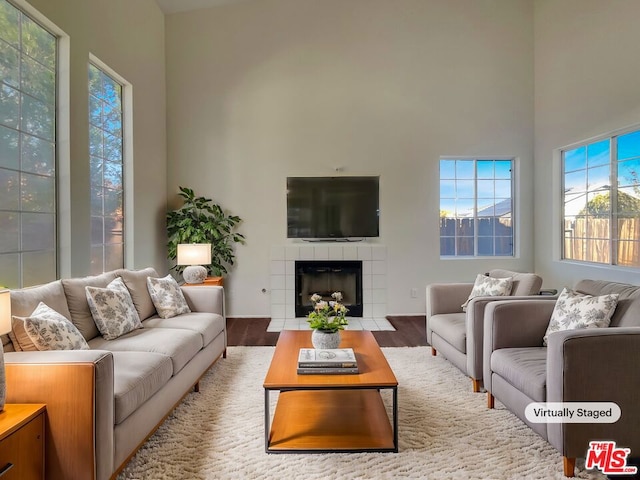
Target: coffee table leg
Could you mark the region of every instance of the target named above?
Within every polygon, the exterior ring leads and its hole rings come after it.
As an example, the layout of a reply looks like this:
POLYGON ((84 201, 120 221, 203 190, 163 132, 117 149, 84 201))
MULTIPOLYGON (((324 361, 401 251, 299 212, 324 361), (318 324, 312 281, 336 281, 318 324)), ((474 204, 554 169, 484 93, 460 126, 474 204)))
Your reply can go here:
POLYGON ((397 386, 393 390, 393 423, 394 445, 394 452, 398 453, 398 419, 397 386))
POLYGON ((269 452, 269 445, 270 423, 269 400, 269 389, 264 389, 265 395, 265 452, 269 452))

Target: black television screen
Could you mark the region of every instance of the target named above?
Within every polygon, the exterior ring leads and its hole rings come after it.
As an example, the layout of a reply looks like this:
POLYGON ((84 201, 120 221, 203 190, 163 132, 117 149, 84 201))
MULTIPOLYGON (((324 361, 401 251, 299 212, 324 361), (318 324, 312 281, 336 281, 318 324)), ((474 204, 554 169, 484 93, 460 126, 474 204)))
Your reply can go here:
POLYGON ((343 176, 339 177, 287 177, 287 238, 330 239, 373 237, 379 237, 379 176, 343 176))

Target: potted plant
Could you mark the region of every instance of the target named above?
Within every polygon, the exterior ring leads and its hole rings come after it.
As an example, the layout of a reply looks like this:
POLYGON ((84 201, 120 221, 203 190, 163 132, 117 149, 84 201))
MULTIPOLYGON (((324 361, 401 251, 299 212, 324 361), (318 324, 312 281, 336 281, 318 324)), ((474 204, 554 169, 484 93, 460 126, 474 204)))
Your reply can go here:
POLYGON ((315 293, 310 298, 313 304, 313 309, 308 315, 307 321, 313 330, 312 335, 312 343, 315 349, 333 349, 338 348, 340 341, 340 332, 348 323, 346 316, 348 309, 341 303, 342 299, 342 292, 335 292, 330 296, 335 300, 327 302, 323 300, 321 296, 315 293))
MULTIPOLYGON (((194 243, 200 244, 205 243, 211 243, 211 264, 202 266, 207 268, 209 274, 215 276, 222 276, 228 273, 228 268, 234 264, 235 254, 233 247, 235 243, 245 243, 245 238, 242 234, 235 232, 236 226, 242 221, 240 217, 225 213, 221 207, 208 198, 196 195, 192 189, 180 186, 178 195, 184 199, 184 203, 179 209, 167 212, 168 256, 169 260, 175 260, 177 256, 177 248, 179 244, 194 243)), ((178 273, 182 273, 184 267, 177 265, 173 267, 178 273)))

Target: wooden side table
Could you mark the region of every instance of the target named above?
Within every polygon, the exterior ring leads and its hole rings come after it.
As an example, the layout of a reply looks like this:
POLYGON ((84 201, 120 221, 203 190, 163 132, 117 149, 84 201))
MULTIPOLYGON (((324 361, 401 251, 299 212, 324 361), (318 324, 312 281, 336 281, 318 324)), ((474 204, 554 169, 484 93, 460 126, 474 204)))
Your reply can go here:
POLYGON ((0 415, 0 479, 5 480, 44 480, 44 472, 45 404, 6 404, 0 415))
POLYGON ((190 286, 205 286, 205 285, 209 286, 213 285, 214 286, 223 286, 224 281, 223 277, 207 277, 204 281, 203 283, 196 284, 192 284, 186 283, 183 285, 190 286))

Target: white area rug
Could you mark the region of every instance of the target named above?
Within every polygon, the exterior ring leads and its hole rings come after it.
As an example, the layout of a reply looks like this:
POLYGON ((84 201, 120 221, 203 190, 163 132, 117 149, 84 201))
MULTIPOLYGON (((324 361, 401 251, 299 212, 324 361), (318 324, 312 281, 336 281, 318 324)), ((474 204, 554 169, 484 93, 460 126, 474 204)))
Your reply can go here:
MULTIPOLYGON (((229 347, 227 359, 221 359, 202 379, 200 393, 190 393, 181 404, 128 464, 117 480, 236 479, 388 479, 403 478, 428 479, 562 479, 562 460, 559 453, 497 402, 494 411, 486 408, 486 394, 471 393, 471 382, 441 356, 432 357, 428 347, 402 348, 382 348, 399 381, 399 453, 325 454, 265 454, 264 449, 264 400, 262 384, 274 351, 274 347, 229 347)), ((598 473, 585 471, 579 461, 578 478, 606 478, 598 473)))

